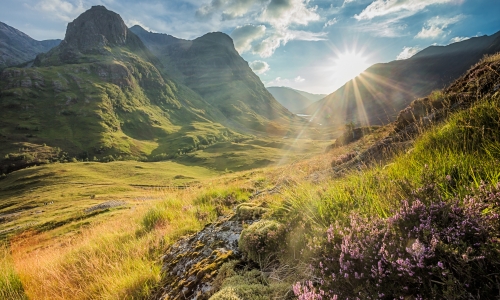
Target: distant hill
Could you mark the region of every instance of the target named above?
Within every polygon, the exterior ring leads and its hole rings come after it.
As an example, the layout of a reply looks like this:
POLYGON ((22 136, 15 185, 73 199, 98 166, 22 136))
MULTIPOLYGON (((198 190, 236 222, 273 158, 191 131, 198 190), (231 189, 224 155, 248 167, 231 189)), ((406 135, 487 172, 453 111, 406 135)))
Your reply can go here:
POLYGON ((94 6, 68 25, 65 38, 60 44, 47 53, 38 55, 32 68, 9 68, 0 73, 0 155, 8 169, 18 161, 29 160, 20 154, 18 150, 31 147, 51 147, 83 159, 102 158, 106 156, 164 159, 205 147, 216 142, 232 140, 241 136, 220 124, 225 118, 219 111, 190 89, 170 79, 168 75, 162 73, 162 65, 137 36, 128 29, 119 15, 101 6, 94 6))
POLYGON ((387 63, 373 65, 364 72, 325 98, 311 105, 306 110, 308 114, 315 114, 315 120, 320 123, 343 124, 350 122, 360 125, 384 124, 394 121, 399 111, 405 108, 413 99, 425 96, 434 90, 444 88, 468 70, 471 66, 479 61, 485 54, 493 54, 500 51, 500 32, 490 36, 476 37, 446 46, 430 46, 407 60, 400 60, 387 63))
POLYGON ((47 52, 48 51, 59 44, 62 40, 53 40, 37 41, 20 31, 4 23, 0 22, 0 70, 10 66, 18 65, 35 59, 36 55, 47 52))
POLYGON ((306 107, 307 107, 316 101, 325 97, 326 95, 313 94, 306 92, 297 90, 287 87, 268 87, 267 90, 273 95, 276 100, 289 110, 294 113, 303 113, 306 107))
POLYGON ((218 32, 209 33, 191 41, 176 38, 170 35, 149 32, 137 25, 132 27, 131 31, 138 35, 152 53, 158 57, 164 66, 164 70, 176 80, 186 85, 196 92, 206 101, 220 110, 230 122, 230 127, 236 127, 241 130, 259 131, 269 133, 285 133, 289 128, 289 124, 301 121, 276 101, 272 95, 268 92, 259 78, 251 69, 248 64, 238 53, 234 47, 233 41, 228 35, 218 32))

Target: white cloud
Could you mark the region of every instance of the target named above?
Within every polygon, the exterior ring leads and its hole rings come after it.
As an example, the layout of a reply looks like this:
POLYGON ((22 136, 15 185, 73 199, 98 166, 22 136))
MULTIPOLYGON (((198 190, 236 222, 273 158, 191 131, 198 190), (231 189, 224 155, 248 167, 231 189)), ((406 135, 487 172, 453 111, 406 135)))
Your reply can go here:
POLYGON ((407 27, 407 25, 401 21, 408 16, 410 16, 406 13, 402 13, 397 16, 383 20, 377 21, 366 21, 352 26, 363 32, 368 32, 380 37, 400 37, 406 35, 405 30, 407 27))
POLYGON ((330 20, 325 23, 323 27, 324 28, 331 26, 337 23, 338 22, 337 18, 334 18, 330 20))
POLYGON ((268 63, 263 61, 254 61, 249 64, 249 65, 253 71, 257 74, 262 74, 270 70, 270 67, 268 63))
POLYGON ((419 47, 404 47, 401 53, 397 56, 396 60, 402 60, 410 58, 421 50, 419 47))
POLYGON ((269 23, 278 28, 286 28, 292 24, 306 25, 312 21, 317 21, 321 18, 316 12, 317 7, 308 7, 309 0, 271 0, 260 16, 261 20, 269 23))
POLYGON ((298 76, 293 80, 297 83, 301 83, 305 81, 305 79, 300 76, 298 76))
MULTIPOLYGON (((208 23, 219 24, 224 21, 226 25, 247 23, 247 25, 237 27, 231 34, 235 42, 236 49, 241 53, 251 50, 255 54, 259 54, 262 58, 272 56, 276 49, 284 45, 291 40, 318 41, 325 39, 326 33, 319 33, 297 30, 291 30, 289 26, 298 25, 307 25, 311 22, 320 21, 320 15, 317 13, 318 7, 309 5, 311 0, 209 0, 211 1, 199 7, 196 12, 196 16, 203 19, 208 23), (257 20, 262 25, 254 25, 257 20)), ((193 0, 193 4, 197 3, 193 0)))
POLYGON ((290 86, 291 82, 289 79, 283 79, 280 77, 278 77, 273 80, 266 83, 266 86, 290 86))
POLYGON ((278 30, 271 34, 265 39, 261 42, 253 46, 252 52, 259 55, 263 58, 266 58, 272 56, 276 49, 281 46, 286 45, 289 41, 293 40, 312 41, 317 41, 326 40, 326 33, 321 32, 319 33, 315 33, 306 31, 294 30, 278 30))
POLYGON ((264 25, 254 26, 256 25, 248 24, 247 25, 239 26, 235 28, 231 34, 231 36, 234 42, 236 49, 240 54, 247 51, 251 49, 251 43, 255 40, 261 38, 265 34, 266 28, 264 25))
POLYGON ((252 52, 259 55, 264 58, 270 57, 279 46, 285 45, 288 41, 292 39, 292 35, 287 32, 276 32, 271 35, 258 44, 254 45, 252 49, 252 52))
POLYGON ((37 10, 41 12, 46 13, 59 19, 66 22, 70 22, 74 20, 77 16, 85 11, 83 5, 82 0, 78 0, 76 4, 75 1, 53 0, 41 0, 36 4, 32 7, 25 3, 25 7, 37 10))
POLYGON ((442 18, 438 16, 433 18, 426 22, 426 27, 423 27, 421 31, 414 38, 427 39, 432 39, 444 36, 446 36, 449 32, 444 31, 448 26, 456 23, 463 19, 465 15, 458 15, 451 18, 442 18))
POLYGON ((408 12, 412 15, 424 9, 428 6, 437 4, 454 3, 459 3, 464 2, 461 0, 375 0, 369 5, 359 14, 354 16, 357 20, 372 19, 378 17, 401 12, 408 12))
POLYGON ((461 37, 457 36, 459 37, 455 37, 450 40, 450 44, 453 43, 455 43, 463 41, 470 39, 470 37, 461 37))

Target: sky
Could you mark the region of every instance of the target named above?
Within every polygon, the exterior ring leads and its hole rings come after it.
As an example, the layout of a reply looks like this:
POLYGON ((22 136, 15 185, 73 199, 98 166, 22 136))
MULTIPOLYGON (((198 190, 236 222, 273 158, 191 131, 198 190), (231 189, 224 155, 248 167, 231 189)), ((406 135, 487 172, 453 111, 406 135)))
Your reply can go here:
POLYGON ((313 93, 329 94, 333 92, 372 64, 387 62, 398 59, 406 59, 430 45, 445 45, 473 37, 493 34, 500 30, 500 0, 275 0, 94 0, 1 0, 0 21, 18 29, 37 40, 64 39, 67 24, 93 5, 103 5, 122 16, 127 26, 140 25, 150 31, 169 34, 182 39, 194 39, 208 32, 221 31, 231 36, 238 51, 266 86, 286 86, 313 93))

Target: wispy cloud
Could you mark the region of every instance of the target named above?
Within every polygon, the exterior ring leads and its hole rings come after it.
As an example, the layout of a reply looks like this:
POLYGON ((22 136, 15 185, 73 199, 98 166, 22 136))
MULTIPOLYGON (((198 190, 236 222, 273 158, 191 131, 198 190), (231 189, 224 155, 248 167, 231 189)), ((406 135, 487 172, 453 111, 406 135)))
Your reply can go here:
POLYGON ((457 36, 459 37, 455 37, 450 40, 450 43, 454 43, 464 41, 470 39, 470 37, 463 37, 457 36))
POLYGON ((404 47, 401 53, 399 53, 396 59, 397 60, 404 60, 410 58, 416 54, 421 50, 419 47, 404 47))
POLYGON ((286 45, 289 41, 293 40, 312 41, 317 41, 326 40, 326 33, 322 32, 316 33, 306 31, 294 30, 283 29, 279 30, 275 30, 266 38, 259 43, 253 46, 252 51, 255 54, 257 54, 264 58, 272 56, 275 50, 281 46, 286 45))
POLYGON ((298 76, 293 80, 297 83, 301 83, 305 81, 305 79, 300 76, 298 76))
POLYGON ((34 9, 46 14, 49 16, 55 17, 61 20, 66 22, 70 22, 80 14, 84 12, 85 10, 82 0, 76 1, 52 0, 42 0, 37 3, 33 6, 29 5, 25 3, 25 7, 29 9, 34 9))
POLYGON ((360 13, 354 16, 357 20, 367 20, 382 16, 404 12, 409 13, 412 15, 422 10, 431 5, 448 3, 452 3, 463 2, 459 0, 391 0, 376 0, 369 5, 360 13))
POLYGON ((323 28, 326 28, 335 24, 338 22, 337 18, 334 18, 329 20, 324 24, 323 28))
POLYGON ((426 26, 424 26, 420 32, 414 38, 427 39, 433 39, 445 36, 450 33, 444 30, 449 26, 458 22, 464 19, 466 17, 463 15, 459 15, 451 18, 435 17, 426 22, 426 26))

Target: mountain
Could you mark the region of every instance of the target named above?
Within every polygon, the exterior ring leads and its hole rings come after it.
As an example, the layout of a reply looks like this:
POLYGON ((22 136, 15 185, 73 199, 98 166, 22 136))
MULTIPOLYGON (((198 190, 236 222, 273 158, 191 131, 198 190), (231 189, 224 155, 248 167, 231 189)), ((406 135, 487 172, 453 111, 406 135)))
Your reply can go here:
POLYGON ((294 90, 297 92, 307 98, 313 102, 314 102, 323 98, 327 96, 327 94, 314 94, 307 92, 299 90, 294 90))
POLYGON ((0 74, 0 155, 10 162, 25 159, 19 153, 21 149, 51 147, 81 158, 102 158, 110 155, 137 158, 162 159, 205 147, 216 142, 230 140, 241 136, 219 124, 219 120, 226 121, 225 117, 215 108, 190 89, 173 81, 161 71, 161 64, 136 35, 129 30, 119 15, 101 6, 94 6, 68 25, 64 41, 47 53, 38 55, 32 68, 8 68, 0 74))
POLYGON ((174 77, 174 79, 186 85, 200 95, 203 99, 217 108, 231 121, 230 125, 245 130, 282 133, 287 131, 290 123, 301 122, 297 118, 275 100, 272 95, 268 92, 259 78, 251 69, 248 64, 238 53, 234 47, 233 41, 228 35, 218 32, 209 33, 193 40, 185 40, 176 38, 170 35, 149 32, 137 25, 130 30, 138 35, 152 53, 158 57, 164 66, 164 70, 174 77))
POLYGON ((314 102, 325 97, 327 95, 321 95, 308 93, 303 91, 296 90, 288 87, 268 87, 267 89, 274 97, 277 101, 289 110, 294 113, 301 113, 310 105, 314 102))
POLYGON ((53 40, 37 41, 20 31, 4 23, 0 22, 0 70, 10 66, 18 65, 35 59, 36 55, 46 52, 59 44, 62 40, 53 40))
POLYGON ((445 46, 432 46, 427 48, 408 59, 373 65, 360 75, 347 83, 336 91, 307 108, 307 114, 315 114, 315 120, 320 123, 326 123, 340 125, 350 122, 361 125, 385 124, 395 119, 399 111, 405 108, 413 99, 425 96, 434 90, 442 89, 458 78, 485 55, 500 52, 500 31, 494 35, 478 37, 445 46))

